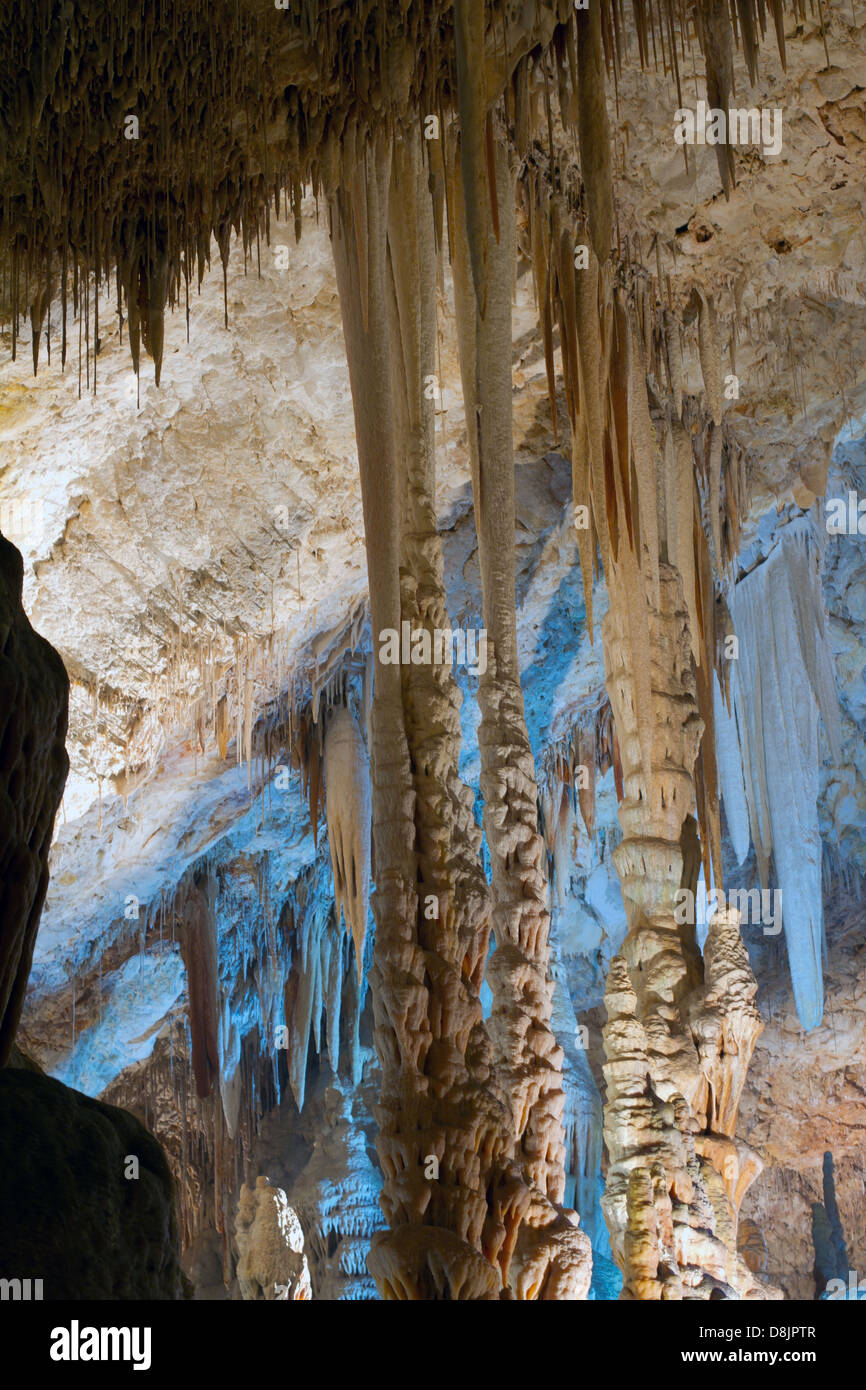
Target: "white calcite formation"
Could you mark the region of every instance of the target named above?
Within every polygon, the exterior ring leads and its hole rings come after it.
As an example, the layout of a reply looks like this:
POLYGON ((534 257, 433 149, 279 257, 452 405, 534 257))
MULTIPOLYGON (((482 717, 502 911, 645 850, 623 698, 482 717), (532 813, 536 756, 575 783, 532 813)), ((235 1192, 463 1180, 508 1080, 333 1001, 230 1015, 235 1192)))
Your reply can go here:
POLYGON ((819 775, 819 715, 823 721, 833 765, 841 765, 842 755, 832 658, 826 632, 818 542, 807 519, 784 526, 771 553, 733 586, 731 608, 739 644, 731 679, 739 749, 728 732, 725 747, 731 814, 739 853, 744 847, 742 804, 737 768, 742 767, 749 828, 763 887, 781 895, 781 910, 794 993, 801 1022, 808 1031, 820 1024, 823 1010, 822 850, 818 819, 819 775))
POLYGON ((254 1187, 241 1186, 235 1225, 235 1235, 239 1252, 237 1275, 242 1297, 247 1300, 286 1301, 309 1301, 312 1296, 309 1270, 304 1250, 303 1232, 296 1213, 289 1204, 284 1190, 270 1186, 266 1178, 259 1176, 254 1187))

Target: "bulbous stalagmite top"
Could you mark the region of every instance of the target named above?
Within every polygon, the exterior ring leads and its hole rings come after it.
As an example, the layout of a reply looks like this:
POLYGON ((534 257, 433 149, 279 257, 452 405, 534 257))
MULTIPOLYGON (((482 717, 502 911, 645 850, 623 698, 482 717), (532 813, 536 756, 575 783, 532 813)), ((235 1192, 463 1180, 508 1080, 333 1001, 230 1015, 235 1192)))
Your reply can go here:
POLYGON ((259 1176, 253 1189, 244 1184, 241 1188, 235 1220, 235 1232, 239 1253, 237 1272, 242 1298, 250 1300, 263 1299, 267 1301, 309 1301, 312 1296, 309 1270, 304 1248, 304 1237, 298 1218, 281 1188, 271 1186, 267 1178, 259 1176))

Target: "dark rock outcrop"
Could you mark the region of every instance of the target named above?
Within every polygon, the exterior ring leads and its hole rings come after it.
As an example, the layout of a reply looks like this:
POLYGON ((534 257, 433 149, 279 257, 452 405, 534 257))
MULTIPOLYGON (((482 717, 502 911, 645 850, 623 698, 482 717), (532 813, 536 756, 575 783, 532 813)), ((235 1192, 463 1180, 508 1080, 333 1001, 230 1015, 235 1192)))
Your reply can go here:
POLYGON ((18 1024, 38 925, 48 883, 48 857, 55 815, 62 795, 69 764, 65 747, 69 684, 62 661, 52 647, 33 630, 22 607, 23 564, 19 551, 0 535, 0 1067, 6 1064, 18 1024))
POLYGON ((0 1278, 42 1279, 44 1300, 175 1300, 188 1296, 190 1286, 182 1274, 170 1172, 161 1146, 130 1113, 92 1099, 34 1071, 9 1066, 0 1075, 0 1278))

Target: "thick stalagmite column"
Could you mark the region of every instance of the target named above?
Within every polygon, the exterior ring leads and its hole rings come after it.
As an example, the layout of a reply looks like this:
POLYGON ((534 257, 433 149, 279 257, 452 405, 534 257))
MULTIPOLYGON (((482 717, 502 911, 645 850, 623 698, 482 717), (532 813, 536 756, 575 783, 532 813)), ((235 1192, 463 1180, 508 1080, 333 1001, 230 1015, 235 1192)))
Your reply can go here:
POLYGON ((484 317, 472 281, 468 239, 462 223, 463 209, 470 195, 490 200, 486 189, 464 192, 462 182, 454 178, 454 277, 465 408, 472 465, 488 663, 479 683, 481 786, 485 801, 484 821, 493 869, 494 925, 497 946, 489 971, 494 1000, 490 1027, 501 1073, 511 1100, 520 1155, 534 1184, 554 1201, 561 1200, 564 1188, 561 1069, 563 1056, 550 1027, 553 985, 549 975, 549 917, 545 846, 539 828, 534 764, 525 721, 516 636, 514 535, 515 529, 514 470, 512 437, 511 306, 513 278, 514 184, 506 155, 500 145, 496 160, 498 238, 489 230, 486 245, 487 283, 484 317))
MULTIPOLYGON (((481 787, 484 798, 484 826, 492 864, 493 920, 496 948, 487 970, 494 1001, 489 1025, 500 1079, 508 1096, 516 1144, 515 1157, 531 1189, 510 1278, 515 1298, 540 1296, 561 1299, 585 1297, 590 1271, 590 1246, 574 1215, 560 1210, 564 1189, 562 1053, 551 1028, 553 983, 550 972, 548 886, 546 880, 546 853, 539 827, 535 769, 525 721, 517 645, 514 542, 515 514, 512 426, 511 305, 514 268, 515 178, 501 143, 487 163, 487 177, 481 180, 474 162, 462 159, 462 179, 456 176, 457 159, 451 160, 449 174, 455 300, 465 412, 472 472, 487 647, 487 668, 479 680, 481 787)), ((472 113, 464 110, 462 141, 472 113)))
POLYGON ((0 1066, 8 1060, 21 1012, 39 920, 48 884, 48 857, 55 816, 69 769, 65 746, 68 700, 68 678, 58 654, 32 629, 22 607, 23 562, 17 549, 0 535, 0 1066))
POLYGON ((381 140, 360 155, 350 190, 334 203, 334 245, 356 418, 376 659, 372 736, 376 941, 371 979, 377 1047, 382 1065, 378 1147, 384 1178, 382 1204, 391 1229, 374 1237, 368 1265, 385 1299, 498 1299, 520 1214, 508 1192, 489 1200, 512 1149, 507 1107, 490 1086, 492 1061, 482 1022, 479 994, 489 931, 489 909, 469 791, 458 781, 459 695, 449 667, 425 662, 404 667, 383 661, 382 633, 399 630, 403 618, 418 632, 448 627, 434 504, 433 403, 424 393, 425 377, 434 371, 435 269, 432 213, 418 133, 409 132, 395 150, 391 212, 387 209, 392 150, 381 140))
POLYGON ((756 987, 740 935, 737 913, 719 914, 712 922, 702 961, 695 942, 693 904, 697 877, 693 769, 703 726, 698 714, 686 608, 679 571, 664 562, 659 567, 658 602, 650 605, 652 713, 649 779, 639 729, 641 720, 627 623, 616 591, 603 627, 608 689, 620 744, 625 794, 619 811, 624 839, 614 854, 630 926, 620 954, 613 961, 607 987, 605 1139, 610 1160, 604 1204, 614 1254, 624 1273, 626 1299, 709 1298, 715 1289, 728 1297, 764 1297, 772 1293, 756 1281, 736 1251, 736 1223, 740 1199, 761 1164, 734 1136, 737 1110, 748 1064, 761 1024, 754 1002, 756 987))
MULTIPOLYGON (((537 1143, 529 1119, 557 1065, 558 1052, 548 1025, 550 1003, 545 954, 539 971, 530 957, 536 946, 547 952, 531 907, 522 936, 519 892, 512 886, 508 911, 520 949, 514 962, 504 935, 500 962, 509 964, 511 1012, 500 1006, 499 1036, 492 1047, 483 1024, 479 996, 487 956, 490 910, 470 792, 458 778, 460 694, 448 662, 436 653, 435 633, 449 630, 435 504, 433 398, 424 386, 435 373, 435 250, 433 211, 420 131, 402 131, 392 153, 383 141, 366 146, 347 188, 333 200, 334 246, 355 409, 364 507, 376 667, 372 745, 377 934, 371 978, 376 1042, 383 1070, 377 1145, 384 1174, 382 1204, 391 1229, 374 1237, 368 1264, 384 1297, 402 1299, 574 1298, 584 1296, 589 1282, 589 1243, 571 1218, 549 1202, 562 1156, 550 1125, 537 1143), (415 661, 391 665, 384 634, 400 632, 401 622, 409 624, 415 661)), ((513 557, 503 573, 496 623, 513 683, 506 696, 517 703, 513 557)), ((523 741, 513 758, 528 808, 536 797, 520 702, 523 741)), ((540 841, 529 846, 527 881, 544 909, 540 841)), ((546 1105, 556 1122, 561 1086, 546 1105)), ((510 459, 510 382, 505 395, 510 459)), ((504 363, 510 363, 510 306, 504 363)))

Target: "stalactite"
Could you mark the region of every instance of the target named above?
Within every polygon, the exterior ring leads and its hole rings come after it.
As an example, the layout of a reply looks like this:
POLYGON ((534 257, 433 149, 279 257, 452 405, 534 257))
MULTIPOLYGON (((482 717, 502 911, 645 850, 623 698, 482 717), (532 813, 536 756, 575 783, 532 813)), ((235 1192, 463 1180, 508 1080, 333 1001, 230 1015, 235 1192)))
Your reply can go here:
POLYGON ((359 981, 362 973, 370 889, 371 813, 371 796, 368 755, 354 713, 342 706, 331 716, 326 727, 324 766, 328 834, 334 886, 335 912, 338 922, 343 914, 353 937, 359 981))
POLYGON ((663 326, 665 349, 665 360, 675 416, 679 419, 682 415, 683 393, 683 376, 682 349, 678 321, 670 309, 666 307, 663 313, 663 326))
MULTIPOLYGON (((728 0, 701 0, 700 9, 703 31, 703 45, 706 61, 707 99, 709 108, 728 110, 733 89, 733 40, 728 0)), ((729 198, 735 182, 734 150, 728 142, 720 142, 714 147, 725 196, 729 198)), ((754 0, 747 0, 750 9, 754 0)))
MULTIPOLYGON (((599 302, 599 265, 592 253, 587 269, 576 274, 577 339, 580 365, 581 399, 585 404, 586 430, 595 532, 599 542, 603 565, 607 570, 609 550, 608 524, 604 502, 605 453, 604 436, 604 353, 599 302)), ((575 495, 575 503, 589 505, 589 497, 575 495)))
MULTIPOLYGON (((4 186, 12 190, 0 207, 0 235, 10 264, 13 359, 21 314, 35 305, 34 352, 40 306, 51 286, 52 257, 58 252, 64 301, 69 250, 73 252, 78 322, 86 334, 84 366, 90 383, 89 285, 118 265, 135 372, 142 338, 161 380, 165 308, 177 305, 195 259, 200 286, 213 237, 219 245, 228 320, 227 266, 233 229, 242 241, 245 259, 269 232, 271 198, 279 210, 281 190, 300 236, 303 193, 354 181, 359 245, 364 241, 364 183, 355 157, 374 129, 439 111, 444 129, 455 95, 464 133, 465 176, 481 196, 469 200, 474 284, 484 300, 484 217, 496 216, 495 185, 489 177, 493 105, 504 91, 513 106, 520 153, 528 151, 528 73, 535 62, 545 83, 555 70, 563 127, 577 125, 591 241, 600 262, 608 260, 613 222, 610 138, 605 96, 605 71, 617 82, 626 50, 620 0, 608 0, 569 12, 567 6, 538 6, 513 14, 504 2, 435 4, 430 15, 416 5, 379 12, 371 25, 368 7, 332 6, 325 31, 310 22, 305 5, 257 12, 236 6, 216 43, 214 17, 199 0, 188 0, 182 9, 185 46, 170 55, 150 31, 132 39, 121 11, 105 14, 98 44, 86 42, 85 11, 46 26, 53 52, 47 65, 41 47, 28 72, 35 37, 26 15, 11 12, 0 31, 7 53, 4 108, 32 113, 7 127, 4 186), (92 110, 88 93, 103 90, 104 107, 92 110), (71 79, 62 67, 66 51, 75 53, 71 79), (197 80, 190 80, 189 53, 198 54, 197 80), (84 131, 83 140, 69 141, 68 129, 84 131)), ((756 71, 758 42, 765 29, 763 0, 700 0, 694 16, 705 60, 709 104, 726 108, 732 91, 733 44, 742 40, 750 73, 756 71)), ((677 36, 684 47, 689 21, 676 0, 663 0, 660 11, 635 10, 640 64, 672 69, 681 99, 677 36)), ((786 0, 770 0, 777 44, 784 65, 786 0)), ((715 146, 725 190, 733 186, 733 149, 724 143, 715 146)))
POLYGON ((601 7, 596 4, 576 10, 575 15, 578 36, 577 57, 578 71, 577 75, 578 123, 582 174, 586 184, 590 232, 594 251, 599 262, 605 263, 610 249, 613 220, 613 196, 610 151, 610 139, 605 96, 601 35, 601 7))
POLYGON ((606 774, 613 764, 611 711, 607 700, 580 714, 576 722, 563 739, 549 746, 539 771, 540 798, 542 805, 550 808, 542 818, 542 827, 549 855, 565 863, 566 851, 564 841, 570 836, 573 820, 565 815, 565 792, 573 810, 579 808, 587 838, 594 841, 596 832, 596 778, 606 774), (554 807, 559 807, 558 819, 554 807), (555 850, 556 839, 561 843, 555 850))
MULTIPOLYGON (((288 1069, 289 1082, 299 1110, 304 1108, 311 1039, 320 1056, 326 1040, 331 1071, 336 1075, 340 1061, 340 1028, 344 1019, 355 1049, 364 991, 340 947, 339 928, 333 913, 327 876, 320 860, 298 880, 294 890, 293 931, 287 960, 284 948, 279 955, 284 964, 280 975, 282 998, 275 992, 270 1013, 272 1025, 279 1027, 280 1003, 287 1033, 288 1069), (347 996, 347 987, 350 979, 357 983, 347 996)), ((357 1075, 357 1055, 355 1051, 349 1061, 353 1076, 357 1075)))
POLYGON ((703 290, 697 290, 699 304, 698 315, 698 330, 700 361, 708 412, 717 427, 722 423, 722 380, 719 337, 714 307, 712 301, 703 290))
POLYGON ((669 456, 670 480, 668 491, 667 524, 668 559, 679 570, 683 583, 685 600, 689 615, 689 632, 692 651, 697 664, 701 659, 700 624, 698 616, 694 535, 694 519, 696 503, 693 453, 690 435, 675 417, 669 422, 673 456, 669 456))
POLYGON ((651 603, 655 603, 658 591, 659 535, 659 518, 657 474, 661 466, 657 441, 649 409, 646 380, 648 368, 640 334, 631 330, 632 346, 629 382, 629 412, 632 425, 632 458, 637 484, 636 508, 640 521, 641 562, 646 578, 647 592, 651 603))
POLYGON ((302 792, 308 799, 310 823, 314 838, 314 844, 318 847, 318 834, 323 787, 322 746, 322 730, 320 725, 313 721, 311 712, 304 712, 298 717, 293 745, 294 765, 300 769, 302 781, 302 792))
POLYGON ((219 1079, 219 1052, 218 1039, 219 1021, 217 936, 211 897, 212 889, 206 879, 192 878, 177 904, 181 919, 179 938, 181 952, 187 972, 190 1028, 192 1043, 192 1062, 198 1096, 202 1098, 212 1095, 215 1081, 219 1079))
POLYGON ((487 109, 484 62, 478 60, 484 49, 484 5, 468 0, 454 0, 454 8, 458 106, 461 129, 461 160, 463 185, 466 190, 466 231, 475 294, 479 315, 483 320, 486 310, 488 279, 487 241, 488 210, 496 195, 495 186, 489 182, 485 129, 487 109))

